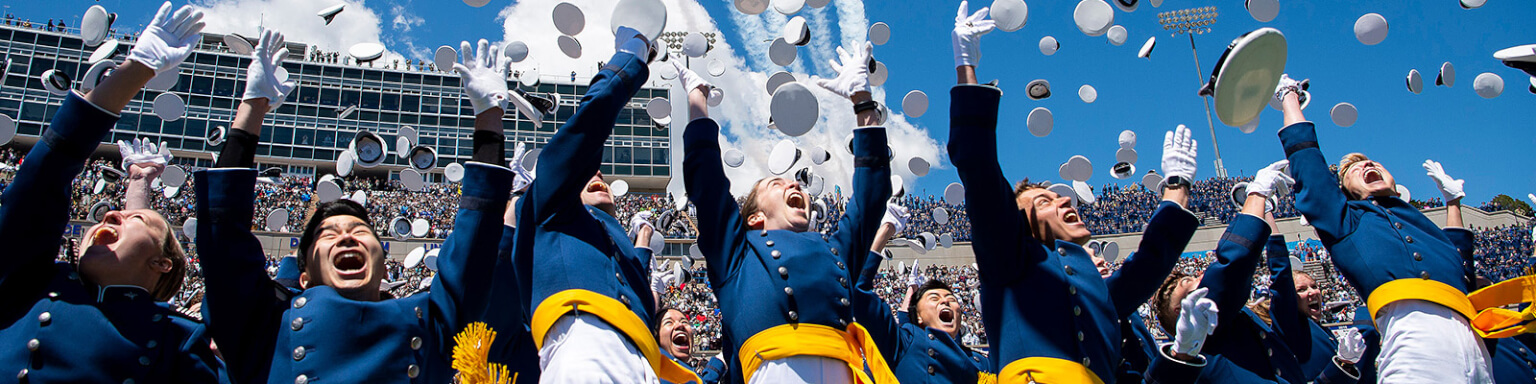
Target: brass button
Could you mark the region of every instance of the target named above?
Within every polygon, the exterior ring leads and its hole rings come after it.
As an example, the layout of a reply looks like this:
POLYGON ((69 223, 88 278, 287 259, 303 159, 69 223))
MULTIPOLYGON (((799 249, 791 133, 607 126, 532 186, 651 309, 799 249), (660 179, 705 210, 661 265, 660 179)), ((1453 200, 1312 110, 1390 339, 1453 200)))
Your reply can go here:
POLYGON ((1427 279, 1426 280, 1430 278, 1430 276, 1429 272, 1425 271, 1421 271, 1420 277, 1423 279, 1427 279))
POLYGON ((631 306, 631 302, 628 296, 620 296, 620 301, 627 307, 631 306))
POLYGON ((785 287, 784 290, 784 292, 786 295, 793 296, 794 292, 793 288, 791 287, 785 287))
POLYGON ((1084 357, 1083 360, 1083 365, 1086 366, 1090 365, 1091 359, 1087 357, 1084 357))
POLYGON ((777 250, 770 251, 770 255, 775 259, 777 259, 781 257, 781 252, 777 250))
POLYGON ((40 347, 40 341, 37 339, 32 339, 27 342, 27 349, 30 351, 37 351, 40 347))
POLYGON ((831 248, 830 250, 833 256, 834 254, 834 256, 838 255, 839 251, 835 248, 831 248))
POLYGON ((842 306, 847 307, 851 305, 851 303, 849 299, 845 298, 840 298, 839 301, 842 306))
POLYGON ((848 325, 848 321, 845 319, 839 319, 838 322, 841 327, 845 327, 848 325))
POLYGON ((1074 306, 1074 316, 1081 316, 1081 307, 1079 306, 1074 306))
POLYGON ((1414 241, 1411 235, 1407 235, 1409 236, 1405 236, 1405 238, 1406 242, 1410 244, 1414 243, 1414 241))
POLYGON ((151 348, 151 349, 155 348, 159 345, 158 344, 156 340, 150 340, 146 345, 147 348, 151 348))
POLYGON ((1395 222, 1394 224, 1393 222, 1393 227, 1400 230, 1404 227, 1403 226, 1401 222, 1395 222))
POLYGON ((294 349, 292 353, 292 358, 296 361, 300 361, 306 356, 307 352, 303 346, 299 346, 294 349))
POLYGON ((935 336, 931 333, 927 335, 928 339, 933 340, 935 340, 935 336))
POLYGON ((797 321, 798 319, 798 313, 792 310, 787 313, 789 318, 793 321, 797 321))
POLYGON ((410 364, 407 369, 407 374, 409 378, 414 378, 418 377, 420 368, 415 364, 410 364))
POLYGON ((1273 356, 1273 352, 1272 349, 1268 348, 1266 348, 1266 352, 1267 356, 1273 356))
POLYGON ((57 293, 59 292, 51 292, 47 295, 51 298, 57 298, 59 294, 57 293))
POLYGON ((759 232, 761 237, 766 237, 768 233, 766 229, 759 232))
POLYGON ((936 370, 934 366, 931 365, 927 367, 927 373, 931 375, 935 373, 935 369, 936 370))
POLYGON ((306 375, 301 374, 297 376, 295 380, 295 384, 306 384, 308 383, 308 379, 306 375))
POLYGON ((928 348, 927 351, 928 356, 933 357, 936 355, 936 350, 932 349, 934 348, 928 348))
POLYGON ((1075 272, 1073 268, 1069 265, 1065 267, 1065 271, 1067 275, 1075 275, 1075 272))
POLYGON ((29 372, 27 369, 21 369, 16 376, 18 380, 21 380, 26 378, 29 372))
POLYGON ((615 274, 615 278, 619 280, 622 280, 622 277, 620 273, 616 272, 615 274))
POLYGON ((418 306, 419 307, 414 307, 414 311, 416 316, 420 319, 423 317, 423 313, 420 307, 418 306))
POLYGON ((1063 248, 1065 247, 1058 247, 1057 249, 1057 253, 1060 254, 1065 254, 1066 252, 1067 251, 1063 248))
POLYGON ((1077 288, 1074 286, 1069 286, 1069 294, 1074 295, 1078 294, 1077 293, 1077 288))
POLYGON ((158 322, 164 319, 164 315, 160 314, 156 314, 152 316, 152 321, 158 322))
POLYGON ((844 277, 839 277, 839 283, 843 286, 841 287, 847 288, 848 286, 848 282, 846 278, 844 277))
POLYGON ((1262 340, 1267 338, 1267 334, 1261 331, 1261 332, 1258 333, 1259 338, 1262 340))
POLYGON ((1085 340, 1085 336, 1083 332, 1079 331, 1078 333, 1077 331, 1077 338, 1080 342, 1085 340))
POLYGON ((291 321, 291 329, 294 331, 301 331, 304 325, 303 319, 301 316, 300 318, 296 318, 291 321))
POLYGON ((772 240, 768 240, 765 242, 766 246, 773 247, 775 244, 776 243, 772 240))
POLYGON ((296 308, 303 308, 307 303, 307 298, 305 297, 298 297, 293 303, 293 307, 296 308))
POLYGON ((846 266, 843 262, 839 261, 835 263, 839 269, 845 269, 846 267, 846 266))
POLYGON ((51 321, 52 316, 50 312, 43 312, 38 316, 38 320, 41 324, 46 325, 51 321))
POLYGON ((1414 252, 1413 255, 1414 260, 1417 261, 1422 261, 1422 257, 1420 253, 1416 252, 1414 252))
POLYGON ((788 271, 787 267, 781 266, 777 269, 782 278, 787 278, 788 272, 788 271))
POLYGON ((141 356, 138 360, 141 365, 144 366, 149 366, 151 362, 151 360, 146 356, 141 356))
POLYGON ((412 337, 410 341, 410 345, 412 350, 419 350, 423 343, 423 339, 420 337, 412 337))

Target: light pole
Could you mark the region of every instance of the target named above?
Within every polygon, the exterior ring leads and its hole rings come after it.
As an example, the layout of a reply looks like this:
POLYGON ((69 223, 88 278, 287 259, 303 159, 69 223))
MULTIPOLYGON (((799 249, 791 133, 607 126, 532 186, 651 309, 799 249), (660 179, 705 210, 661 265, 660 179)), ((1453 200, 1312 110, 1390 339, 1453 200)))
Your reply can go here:
MULTIPOLYGON (((1216 6, 1205 6, 1158 13, 1159 22, 1165 30, 1170 31, 1172 36, 1183 34, 1188 36, 1197 73, 1197 80, 1200 86, 1204 86, 1207 80, 1203 74, 1199 61, 1193 36, 1212 32, 1210 27, 1218 15, 1216 6)), ((1227 172, 1223 165, 1211 115, 1211 106, 1205 97, 1200 97, 1205 108, 1208 125, 1212 138, 1211 142, 1216 156, 1215 164, 1217 177, 1227 178, 1227 172)))

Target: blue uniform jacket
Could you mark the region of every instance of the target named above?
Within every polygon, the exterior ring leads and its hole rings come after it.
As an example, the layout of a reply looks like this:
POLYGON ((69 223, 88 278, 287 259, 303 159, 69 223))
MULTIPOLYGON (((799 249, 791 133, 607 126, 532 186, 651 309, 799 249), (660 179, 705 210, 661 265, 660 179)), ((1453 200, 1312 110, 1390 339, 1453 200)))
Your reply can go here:
MULTIPOLYGON (((353 382, 448 382, 454 374, 450 364, 453 337, 469 323, 485 317, 503 213, 513 177, 510 169, 471 162, 467 166, 453 233, 445 242, 429 294, 370 302, 347 300, 329 286, 310 287, 296 296, 278 287, 266 274, 261 246, 250 230, 256 177, 255 169, 220 169, 195 172, 199 215, 204 224, 198 226, 198 245, 206 281, 204 315, 236 382, 305 383, 314 380, 353 382)), ((514 330, 504 324, 488 324, 500 333, 514 330)), ((496 311, 516 309, 497 306, 496 311)))
MULTIPOLYGON (((725 176, 718 139, 720 127, 713 119, 701 118, 689 123, 685 132, 684 184, 689 198, 696 206, 700 234, 698 244, 708 264, 707 276, 719 299, 725 338, 730 341, 724 349, 733 359, 746 340, 764 330, 784 324, 817 324, 843 330, 854 321, 851 299, 854 274, 849 268, 859 268, 859 264, 849 265, 848 255, 867 256, 880 224, 883 203, 891 196, 890 156, 884 127, 855 128, 853 141, 854 159, 853 191, 836 233, 830 234, 784 230, 753 230, 748 228, 739 206, 730 193, 731 181, 725 176)), ((747 373, 736 370, 733 364, 732 377, 742 377, 747 373)))
POLYGON ((1302 122, 1287 126, 1278 133, 1290 164, 1290 173, 1295 179, 1296 208, 1308 219, 1343 276, 1366 300, 1381 284, 1400 279, 1425 279, 1443 283, 1465 294, 1470 285, 1463 261, 1474 252, 1473 233, 1461 228, 1440 228, 1410 204, 1396 197, 1373 197, 1363 200, 1348 200, 1319 147, 1313 122, 1302 122))
POLYGON ((997 113, 1001 90, 985 85, 962 85, 952 88, 950 144, 948 151, 966 188, 967 211, 970 216, 981 285, 983 321, 987 329, 993 368, 1003 372, 1009 363, 1029 357, 1046 357, 1083 364, 1104 382, 1115 382, 1114 372, 1120 363, 1121 323, 1152 295, 1199 225, 1194 215, 1171 202, 1163 202, 1152 216, 1138 252, 1149 254, 1148 261, 1168 264, 1161 275, 1139 274, 1156 268, 1140 269, 1135 279, 1102 279, 1086 251, 1079 245, 1064 241, 1045 244, 1033 237, 1015 203, 1012 184, 1003 176, 997 155, 997 113))
POLYGON ((540 156, 538 177, 528 188, 520 203, 513 259, 528 320, 546 297, 569 290, 586 290, 620 301, 652 329, 655 302, 649 290, 649 254, 640 252, 628 239, 624 224, 603 211, 583 205, 580 196, 588 181, 599 171, 603 144, 611 135, 619 113, 649 77, 646 63, 630 54, 619 52, 597 73, 575 112, 548 142, 540 156))
POLYGON ((1274 325, 1271 329, 1270 337, 1283 339, 1301 369, 1301 378, 1318 383, 1356 383, 1358 377, 1347 372, 1334 361, 1337 350, 1337 342, 1331 332, 1324 328, 1300 310, 1290 256, 1283 235, 1271 235, 1266 246, 1267 264, 1271 283, 1270 288, 1271 295, 1270 316, 1274 325))
MULTIPOLYGON (((979 372, 991 372, 989 358, 964 346, 961 341, 942 331, 900 320, 892 314, 891 307, 873 291, 883 259, 879 254, 871 252, 864 259, 853 296, 855 315, 861 325, 865 326, 899 381, 914 383, 976 383, 979 372)), ((961 309, 955 308, 956 323, 960 323, 961 309)), ((904 308, 899 314, 907 315, 904 308)))
POLYGON ((1529 383, 1536 382, 1536 347, 1536 336, 1529 334, 1522 334, 1510 338, 1492 339, 1483 339, 1491 355, 1494 378, 1496 384, 1523 383, 1529 383))
POLYGON ((1144 317, 1138 312, 1123 320, 1121 328, 1122 338, 1121 350, 1122 360, 1116 371, 1117 382, 1142 382, 1147 375, 1151 362, 1159 358, 1158 341, 1150 332, 1144 317))
POLYGON ((98 286, 82 279, 72 264, 54 262, 68 222, 72 179, 79 175, 87 159, 119 118, 93 105, 74 92, 69 94, 0 199, 0 242, 8 247, 0 261, 0 325, 0 377, 7 381, 44 383, 81 382, 109 383, 217 382, 221 365, 211 351, 203 325, 179 315, 165 303, 155 302, 150 292, 138 287, 98 286))
POLYGON ((490 305, 499 309, 487 312, 485 320, 488 324, 502 324, 507 330, 496 329, 498 333, 496 340, 492 344, 489 362, 505 364, 516 377, 519 383, 538 383, 541 373, 539 362, 538 349, 534 343, 528 321, 523 316, 522 295, 518 292, 519 286, 511 257, 515 242, 515 228, 503 225, 502 230, 489 301, 490 305))

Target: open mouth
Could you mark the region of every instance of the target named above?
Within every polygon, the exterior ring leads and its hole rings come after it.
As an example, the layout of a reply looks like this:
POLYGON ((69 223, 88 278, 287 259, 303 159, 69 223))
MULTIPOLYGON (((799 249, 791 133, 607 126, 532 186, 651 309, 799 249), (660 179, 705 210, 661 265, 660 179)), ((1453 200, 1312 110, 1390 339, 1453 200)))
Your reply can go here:
POLYGON ((689 337, 683 331, 678 331, 674 332, 671 338, 674 348, 679 348, 685 351, 689 349, 691 341, 689 337))
POLYGON ((1323 309, 1322 303, 1318 302, 1312 302, 1307 306, 1310 312, 1320 313, 1323 309))
POLYGON ((1373 169, 1368 169, 1362 174, 1362 179, 1365 184, 1370 184, 1380 182, 1384 180, 1384 179, 1380 171, 1373 169))
POLYGON ((601 181, 595 181, 588 184, 584 192, 592 193, 596 193, 611 194, 609 187, 607 184, 601 181))
POLYGON ((366 258, 361 252, 353 251, 346 251, 333 258, 333 266, 340 275, 350 275, 362 273, 366 266, 366 258))
POLYGON ((939 311, 938 318, 940 322, 946 325, 953 325, 956 317, 955 312, 951 309, 946 306, 940 308, 939 311))
POLYGON ((115 243, 120 239, 120 235, 117 230, 111 228, 106 226, 102 226, 93 232, 88 242, 85 246, 87 247, 99 245, 102 246, 107 246, 115 243))
POLYGON ((1062 215, 1063 222, 1067 224, 1082 224, 1081 216, 1074 211, 1076 210, 1070 210, 1062 215))
POLYGON ((792 191, 786 198, 786 205, 793 209, 804 210, 808 209, 808 202, 803 193, 795 192, 792 191))

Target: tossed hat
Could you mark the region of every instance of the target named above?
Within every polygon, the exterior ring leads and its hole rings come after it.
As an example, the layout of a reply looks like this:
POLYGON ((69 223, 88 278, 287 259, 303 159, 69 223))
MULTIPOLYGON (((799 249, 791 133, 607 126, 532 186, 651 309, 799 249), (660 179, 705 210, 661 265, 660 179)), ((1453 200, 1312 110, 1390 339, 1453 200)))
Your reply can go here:
POLYGON ((1419 72, 1415 69, 1411 69, 1405 80, 1406 86, 1409 91, 1415 94, 1420 94, 1423 90, 1423 81, 1419 72))
POLYGON ((288 223, 289 217, 289 213, 286 208, 278 208, 271 211, 265 218, 265 229, 268 231, 281 231, 288 223))
POLYGON ((770 1, 768 0, 734 0, 734 5, 737 11, 747 15, 757 15, 763 12, 768 8, 770 1))
POLYGON ((1071 206, 1075 208, 1079 205, 1080 196, 1079 196, 1077 191, 1067 184, 1060 183, 1052 184, 1045 189, 1056 194, 1061 197, 1069 197, 1071 200, 1071 206))
POLYGON ((183 186, 187 177, 187 172, 180 165, 168 165, 159 177, 162 183, 169 188, 183 186))
POLYGON ((1097 98, 1097 93, 1096 89, 1092 86, 1087 84, 1083 84, 1079 89, 1078 94, 1083 102, 1088 103, 1093 103, 1097 98))
POLYGON ((223 41, 227 48, 238 55, 244 56, 249 55, 255 50, 249 38, 243 36, 237 33, 231 33, 223 36, 223 41))
POLYGON ((1139 0, 1111 0, 1110 2, 1122 11, 1127 13, 1134 12, 1139 6, 1139 0))
POLYGON ((1135 148, 1137 140, 1135 132, 1130 130, 1123 130, 1118 136, 1117 140, 1120 148, 1125 149, 1135 148))
POLYGON ((196 229, 197 224, 197 220, 194 216, 185 220, 182 225, 182 232, 184 236, 191 240, 195 241, 197 232, 196 229))
POLYGON ((575 59, 580 58, 582 53, 582 47, 579 41, 573 37, 568 35, 562 35, 557 37, 557 44, 563 53, 568 57, 575 59))
MULTIPOLYGON (((710 49, 710 45, 708 40, 701 32, 689 32, 682 42, 682 53, 691 58, 700 58, 706 55, 710 49)), ((806 36, 808 37, 808 31, 806 36)))
POLYGON ((43 83, 46 90, 50 93, 57 96, 63 96, 67 94, 74 83, 69 76, 63 71, 55 69, 48 69, 40 75, 39 79, 43 83))
POLYGON ((315 188, 317 200, 322 203, 334 201, 340 199, 342 195, 342 191, 340 185, 335 181, 322 178, 321 182, 318 182, 315 188))
POLYGON ((1072 182, 1072 186, 1084 204, 1092 204, 1096 202, 1096 195, 1093 194, 1092 189, 1086 182, 1074 180, 1072 182))
POLYGON ((774 94, 778 88, 784 85, 795 81, 793 74, 787 71, 778 71, 768 77, 765 83, 766 89, 770 95, 774 94))
POLYGON ((1490 99, 1498 96, 1502 93, 1504 86, 1504 82, 1502 78, 1495 74, 1486 72, 1478 75, 1474 80, 1473 87, 1476 93, 1481 97, 1490 99))
POLYGON ((1375 13, 1368 13, 1358 18, 1354 25, 1354 32, 1356 37, 1362 44, 1369 45, 1375 45, 1381 43, 1388 36, 1388 24, 1386 20, 1382 15, 1375 13))
POLYGON ((167 91, 174 87, 179 80, 179 70, 167 70, 156 75, 148 82, 145 84, 144 88, 148 90, 159 91, 167 91))
POLYGON ((1459 5, 1464 9, 1473 9, 1482 7, 1486 2, 1486 0, 1460 0, 1459 5))
POLYGON ((1128 37, 1128 31, 1122 25, 1114 25, 1108 29, 1105 35, 1110 43, 1115 46, 1120 46, 1124 44, 1128 37))
POLYGON ((87 92, 91 91, 115 69, 116 63, 109 60, 101 60, 92 65, 81 80, 80 89, 87 92))
POLYGON ((782 140, 775 145, 770 153, 768 161, 770 172, 776 175, 781 175, 785 173, 797 163, 801 156, 801 152, 793 143, 788 140, 782 140))
POLYGON ((1103 0, 1081 0, 1074 10, 1074 21, 1081 32, 1089 36, 1095 37, 1103 35, 1114 23, 1115 16, 1113 8, 1103 0))
POLYGON ((1027 121, 1027 126, 1030 133, 1037 137, 1045 137, 1051 133, 1053 126, 1053 115, 1046 107, 1036 107, 1028 114, 1027 121))
POLYGON ((1342 127, 1347 127, 1351 126, 1355 123, 1358 116, 1358 112, 1355 106, 1346 102, 1341 102, 1333 107, 1330 111, 1331 118, 1336 125, 1342 127))
POLYGON ((14 137, 17 131, 17 126, 14 120, 8 115, 0 114, 0 145, 4 145, 10 143, 14 137))
POLYGON ((1134 149, 1130 148, 1121 148, 1116 151, 1116 161, 1134 164, 1138 159, 1138 154, 1134 149))
POLYGON ((405 188, 406 190, 414 192, 421 192, 425 190, 425 182, 422 174, 414 169, 407 168, 400 171, 398 176, 401 183, 405 188))
POLYGON ((1113 178, 1123 180, 1128 178, 1135 173, 1135 166, 1131 163, 1121 161, 1123 162, 1118 162, 1111 167, 1110 171, 1113 178))
POLYGON ((795 180, 804 188, 806 193, 812 196, 820 195, 825 186, 825 181, 824 177, 817 175, 808 167, 796 171, 795 180))
POLYGON ((445 178, 450 182, 457 182, 461 181, 464 175, 464 169, 462 165, 458 163, 451 163, 445 167, 444 172, 445 178))
POLYGON ((1119 259, 1120 250, 1117 242, 1111 241, 1106 241, 1103 245, 1102 249, 1100 252, 1099 257, 1109 262, 1113 262, 1119 259))
POLYGON ((1155 170, 1148 170, 1147 174, 1142 179, 1142 184, 1145 188, 1154 193, 1161 193, 1161 191, 1157 189, 1164 179, 1162 176, 1157 174, 1155 170))
POLYGON ((344 177, 350 175, 354 169, 356 158, 355 154, 350 150, 343 150, 338 156, 336 162, 336 175, 344 177))
POLYGON ((930 167, 930 163, 925 159, 921 157, 912 157, 907 163, 909 171, 911 171, 915 177, 922 177, 929 173, 930 167))
POLYGON ((405 217, 396 216, 391 220, 390 227, 390 234, 397 240, 405 240, 409 238, 412 229, 411 224, 405 217))
POLYGON ((889 25, 884 22, 876 22, 869 28, 868 35, 870 42, 875 45, 883 45, 887 43, 891 36, 891 30, 889 25))
POLYGON ((816 96, 805 86, 797 82, 793 82, 780 86, 773 94, 770 105, 770 113, 777 128, 786 135, 797 137, 805 134, 814 128, 819 118, 819 108, 816 96))
POLYGON ((348 50, 348 54, 360 63, 373 61, 381 58, 386 49, 382 44, 369 42, 365 42, 352 45, 348 50))
POLYGON ((918 90, 913 90, 906 94, 902 102, 902 112, 909 117, 917 118, 925 114, 929 106, 929 99, 925 92, 918 90))
POLYGON ((92 5, 84 14, 80 21, 80 35, 85 46, 96 46, 107 40, 112 25, 116 18, 116 14, 111 14, 107 12, 105 8, 99 5, 92 5))
POLYGON ((1278 0, 1246 0, 1244 5, 1247 10, 1254 19, 1260 22, 1269 22, 1276 18, 1278 14, 1280 5, 1278 0))
POLYGON ((1270 101, 1284 71, 1287 45, 1284 35, 1279 31, 1272 28, 1261 28, 1238 37, 1232 42, 1217 63, 1209 80, 1197 94, 1214 97, 1216 115, 1225 125, 1237 127, 1245 125, 1257 117, 1265 105, 1270 101))
POLYGON ((1088 160, 1086 156, 1080 155, 1074 155, 1065 163, 1066 179, 1074 181, 1087 181, 1091 176, 1093 169, 1092 163, 1088 160))
MULTIPOLYGON (((811 37, 810 30, 804 17, 800 16, 795 16, 787 21, 787 23, 782 27, 781 34, 782 38, 787 42, 796 46, 803 46, 809 43, 811 37)), ((685 39, 685 49, 687 42, 685 39)))
POLYGON ((120 41, 116 39, 110 39, 97 46, 97 47, 88 58, 88 63, 97 64, 115 56, 117 50, 121 45, 120 41))
POLYGON ((111 206, 106 200, 101 200, 93 204, 89 212, 90 212, 89 217, 92 222, 100 222, 104 219, 106 214, 113 210, 111 206))
POLYGON ((626 180, 619 179, 610 184, 610 191, 613 197, 620 197, 628 194, 629 190, 629 185, 626 180))
POLYGON ((516 63, 525 60, 529 54, 529 48, 526 43, 519 41, 513 41, 506 44, 502 52, 511 62, 516 63))
POLYGON ((433 63, 439 71, 448 71, 452 69, 453 65, 458 60, 458 53, 454 48, 448 45, 443 45, 435 49, 433 63))
POLYGON ((610 32, 616 34, 620 27, 627 27, 635 30, 648 40, 654 41, 658 39, 667 23, 668 13, 666 6, 659 0, 621 0, 615 5, 610 22, 610 32))
POLYGON ((995 23, 996 29, 1006 32, 1013 32, 1019 30, 1027 23, 1029 14, 1028 5, 1022 0, 994 0, 989 9, 989 16, 995 23))
POLYGON ((743 153, 740 150, 732 148, 725 151, 722 155, 722 160, 727 167, 735 168, 739 167, 744 163, 745 157, 743 153))
POLYGON ((944 199, 947 204, 957 205, 963 202, 965 197, 965 189, 963 185, 957 182, 953 182, 946 186, 944 193, 944 199))
POLYGON ((1142 58, 1146 58, 1150 59, 1151 54, 1156 44, 1156 37, 1152 36, 1146 41, 1140 49, 1138 53, 1138 57, 1142 58))
POLYGON ((1040 100, 1048 98, 1051 96, 1050 85, 1048 81, 1043 79, 1037 79, 1029 82, 1026 87, 1027 96, 1033 100, 1040 100))
MULTIPOLYGON (((718 77, 724 75, 726 70, 726 66, 723 61, 722 61, 717 58, 711 58, 707 65, 707 72, 712 76, 718 77)), ((714 97, 712 92, 711 98, 714 97)), ((714 105, 718 105, 717 101, 714 105)))
POLYGON ((324 20, 326 25, 330 24, 338 14, 344 10, 346 4, 342 3, 323 9, 315 14, 324 20))
POLYGON ((563 2, 558 4, 553 8, 552 15, 552 20, 558 31, 565 35, 574 35, 578 34, 584 29, 585 23, 585 17, 580 8, 573 4, 568 2, 563 2))
POLYGON ((380 136, 365 129, 358 132, 350 143, 348 149, 356 159, 356 165, 366 168, 371 168, 384 162, 388 153, 388 146, 380 136))
POLYGON ((781 66, 789 66, 795 61, 798 53, 795 46, 782 38, 773 40, 769 47, 769 59, 775 64, 781 66))
POLYGON ((1057 39, 1051 36, 1045 36, 1039 40, 1039 48, 1042 54, 1049 56, 1057 52, 1060 48, 1060 44, 1057 39))
POLYGON ((1442 63, 1442 65, 1439 73, 1435 81, 1436 85, 1442 85, 1448 87, 1454 86, 1455 80, 1455 70, 1453 65, 1449 62, 1442 63))
POLYGON ((182 118, 186 111, 186 105, 183 99, 179 96, 175 94, 167 92, 168 93, 162 93, 153 100, 153 110, 155 115, 166 122, 178 120, 182 118))

